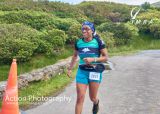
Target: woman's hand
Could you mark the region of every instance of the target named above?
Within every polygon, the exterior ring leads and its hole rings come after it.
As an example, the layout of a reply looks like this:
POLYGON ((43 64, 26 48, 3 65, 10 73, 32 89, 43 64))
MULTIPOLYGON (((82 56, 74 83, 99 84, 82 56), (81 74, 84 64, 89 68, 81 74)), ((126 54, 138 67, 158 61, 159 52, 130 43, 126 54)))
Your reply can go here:
POLYGON ((73 78, 71 76, 72 70, 71 69, 67 69, 67 75, 69 78, 73 78))
POLYGON ((87 65, 88 64, 89 64, 94 61, 94 58, 90 58, 88 57, 83 59, 87 65))
POLYGON ((77 50, 74 50, 74 53, 72 57, 71 62, 67 69, 67 73, 66 73, 69 78, 73 78, 71 77, 72 69, 74 66, 76 62, 78 54, 77 50))

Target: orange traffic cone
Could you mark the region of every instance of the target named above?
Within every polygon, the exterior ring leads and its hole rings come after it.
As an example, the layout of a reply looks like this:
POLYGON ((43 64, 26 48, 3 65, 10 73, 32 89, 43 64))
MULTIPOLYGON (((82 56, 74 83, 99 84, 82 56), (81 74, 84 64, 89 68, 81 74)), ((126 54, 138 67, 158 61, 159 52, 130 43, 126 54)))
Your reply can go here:
POLYGON ((6 89, 3 97, 2 108, 0 114, 20 114, 19 112, 18 97, 18 92, 17 77, 17 66, 16 59, 13 59, 13 60, 10 70, 8 79, 6 89))

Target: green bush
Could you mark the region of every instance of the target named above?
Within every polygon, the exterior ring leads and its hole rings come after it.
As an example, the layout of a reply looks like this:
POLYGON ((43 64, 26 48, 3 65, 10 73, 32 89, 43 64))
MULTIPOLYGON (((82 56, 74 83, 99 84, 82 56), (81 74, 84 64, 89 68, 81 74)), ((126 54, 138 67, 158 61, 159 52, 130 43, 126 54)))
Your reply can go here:
POLYGON ((150 32, 154 37, 155 38, 160 39, 160 24, 152 24, 151 26, 150 24, 149 30, 150 28, 150 32))
POLYGON ((101 39, 103 39, 103 40, 105 43, 108 49, 109 48, 113 48, 115 44, 114 34, 110 32, 103 32, 101 33, 97 33, 99 34, 101 39))
POLYGON ((0 6, 0 10, 7 11, 11 11, 16 10, 14 11, 23 10, 30 10, 30 9, 38 11, 48 11, 47 7, 46 9, 46 4, 45 3, 37 2, 33 2, 33 0, 2 0, 4 1, 1 0, 0 2, 1 2, 0 6))
POLYGON ((104 23, 103 23, 97 27, 97 30, 101 32, 109 31, 113 31, 111 30, 117 25, 114 23, 110 22, 106 22, 104 23))
POLYGON ((65 43, 68 36, 66 35, 64 31, 57 29, 52 29, 54 30, 50 30, 46 32, 44 37, 43 40, 44 40, 48 43, 49 49, 51 51, 48 51, 48 55, 51 55, 61 52, 64 48, 65 43))
POLYGON ((132 35, 131 37, 134 37, 139 35, 139 31, 138 27, 137 27, 133 24, 129 22, 125 23, 124 26, 128 28, 129 32, 130 30, 132 35))
POLYGON ((74 24, 71 26, 70 27, 67 32, 68 36, 67 43, 71 43, 72 45, 73 41, 74 43, 77 38, 80 38, 80 36, 82 36, 81 28, 81 24, 74 24))
POLYGON ((141 13, 137 16, 137 20, 143 21, 140 23, 142 24, 137 24, 137 28, 138 27, 140 32, 145 33, 151 34, 150 33, 150 24, 151 26, 153 22, 153 24, 156 23, 160 23, 159 20, 160 16, 160 12, 156 10, 149 9, 146 11, 141 13), (145 24, 143 23, 146 22, 145 24))
POLYGON ((101 25, 96 28, 101 32, 107 32, 105 31, 113 33, 115 35, 113 36, 115 39, 115 43, 117 46, 122 45, 124 45, 130 43, 130 42, 134 37, 134 36, 138 35, 138 28, 135 26, 129 23, 123 24, 125 23, 102 23, 101 25))
POLYGON ((1 47, 0 60, 4 63, 6 63, 10 61, 14 58, 15 58, 19 61, 25 61, 29 60, 33 53, 33 52, 36 48, 36 46, 32 43, 28 41, 24 40, 15 39, 15 40, 10 39, 6 39, 5 43, 1 43, 0 46, 1 47))
POLYGON ((120 24, 121 23, 117 24, 116 23, 115 29, 114 27, 113 31, 110 31, 114 33, 114 37, 116 38, 116 45, 125 45, 129 43, 131 42, 129 41, 131 41, 133 37, 131 36, 133 36, 132 31, 129 30, 128 27, 124 26, 126 25, 122 23, 120 24))
POLYGON ((153 35, 153 38, 155 38, 159 39, 160 37, 160 19, 154 18, 153 21, 153 23, 147 24, 141 24, 137 25, 140 31, 140 32, 149 34, 153 35))
POLYGON ((84 13, 79 9, 78 10, 77 6, 68 4, 69 3, 59 2, 50 2, 48 5, 47 9, 49 9, 52 13, 58 17, 63 18, 75 18, 79 17, 81 18, 85 15, 81 15, 84 13))
POLYGON ((53 21, 53 22, 56 26, 57 28, 64 31, 68 31, 69 27, 74 24, 79 24, 79 22, 74 19, 70 18, 60 19, 62 18, 55 18, 53 21))
POLYGON ((146 10, 149 9, 150 9, 151 6, 149 2, 145 2, 145 3, 141 5, 142 8, 146 10))
POLYGON ((159 19, 160 17, 160 12, 156 10, 148 9, 150 10, 145 11, 147 12, 140 13, 137 17, 137 19, 143 20, 147 19, 148 20, 155 19, 159 19))
POLYGON ((107 21, 108 19, 115 22, 125 22, 129 20, 130 19, 130 15, 131 7, 127 7, 129 6, 122 4, 120 5, 115 3, 99 2, 95 2, 92 1, 88 2, 83 2, 78 5, 79 8, 83 11, 85 15, 89 18, 97 25, 101 24, 107 21))
POLYGON ((55 27, 53 20, 54 18, 55 17, 46 13, 41 12, 29 11, 13 11, 9 12, 4 12, 6 13, 0 16, 0 20, 1 22, 10 24, 15 23, 22 23, 28 26, 30 26, 35 29, 40 30, 44 29, 45 28, 56 28, 56 25, 55 27))
POLYGON ((39 32, 35 30, 20 24, 1 24, 0 27, 0 59, 1 63, 6 63, 10 62, 13 58, 17 58, 19 62, 20 61, 28 61, 33 54, 36 49, 37 49, 39 44, 37 43, 39 32))
POLYGON ((146 34, 150 33, 150 31, 149 26, 151 25, 145 24, 147 25, 140 24, 136 26, 138 27, 138 28, 141 33, 148 33, 146 34))
POLYGON ((80 23, 74 19, 68 18, 64 18, 66 19, 59 18, 53 15, 42 12, 32 11, 12 11, 10 12, 6 12, 1 14, 0 17, 0 21, 4 23, 10 24, 15 23, 22 23, 28 26, 30 26, 35 29, 43 31, 44 30, 50 30, 56 28, 61 29, 59 30, 67 31, 71 25, 80 23))
POLYGON ((76 19, 80 24, 87 20, 89 21, 89 19, 85 18, 76 18, 76 19))
POLYGON ((38 45, 38 46, 35 51, 34 54, 45 54, 49 55, 52 51, 52 46, 50 42, 49 44, 49 42, 45 40, 45 34, 40 34, 42 35, 39 35, 40 40, 39 38, 36 42, 38 45))

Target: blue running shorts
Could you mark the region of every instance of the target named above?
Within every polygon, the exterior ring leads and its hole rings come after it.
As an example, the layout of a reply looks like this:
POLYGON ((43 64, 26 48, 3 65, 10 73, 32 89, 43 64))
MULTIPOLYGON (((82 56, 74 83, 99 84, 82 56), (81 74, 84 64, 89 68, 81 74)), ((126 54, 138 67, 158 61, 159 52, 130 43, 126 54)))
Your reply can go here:
POLYGON ((84 70, 82 70, 79 68, 78 68, 76 76, 76 83, 80 83, 88 85, 90 82, 94 82, 101 83, 102 79, 102 73, 93 72, 84 70))

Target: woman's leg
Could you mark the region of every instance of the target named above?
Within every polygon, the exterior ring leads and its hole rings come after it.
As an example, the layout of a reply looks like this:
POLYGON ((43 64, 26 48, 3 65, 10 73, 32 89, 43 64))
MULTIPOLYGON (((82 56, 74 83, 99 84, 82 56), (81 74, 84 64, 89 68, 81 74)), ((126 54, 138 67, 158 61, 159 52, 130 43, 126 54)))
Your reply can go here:
POLYGON ((99 110, 99 99, 97 98, 98 90, 100 84, 96 82, 90 82, 89 85, 89 94, 90 98, 93 103, 93 109, 92 110, 93 114, 97 114, 99 110))
POLYGON ((100 84, 96 82, 90 82, 89 85, 89 95, 91 100, 95 105, 98 101, 97 95, 98 93, 98 89, 100 84))
POLYGON ((75 114, 81 114, 82 112, 83 103, 84 101, 87 88, 88 85, 84 84, 77 83, 76 85, 77 93, 77 98, 75 110, 75 114))

